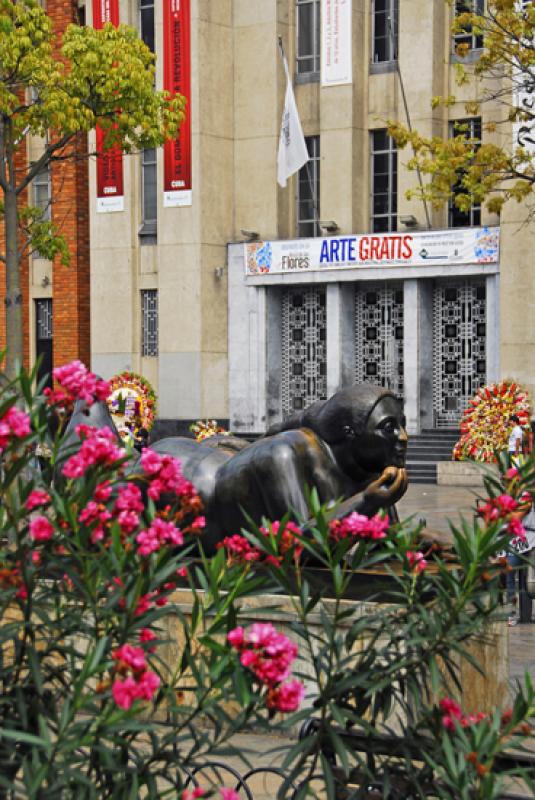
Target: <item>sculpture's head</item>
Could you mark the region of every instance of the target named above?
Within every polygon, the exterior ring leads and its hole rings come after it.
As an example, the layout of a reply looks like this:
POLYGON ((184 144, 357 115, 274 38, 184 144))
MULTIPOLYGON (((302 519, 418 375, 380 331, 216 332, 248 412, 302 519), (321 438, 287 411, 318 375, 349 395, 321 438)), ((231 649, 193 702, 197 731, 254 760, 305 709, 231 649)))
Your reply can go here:
POLYGON ((332 447, 340 467, 349 475, 358 476, 381 473, 387 466, 404 467, 408 440, 405 428, 405 420, 400 402, 391 391, 369 384, 361 384, 338 392, 325 402, 316 404, 304 413, 303 424, 312 429, 332 447))

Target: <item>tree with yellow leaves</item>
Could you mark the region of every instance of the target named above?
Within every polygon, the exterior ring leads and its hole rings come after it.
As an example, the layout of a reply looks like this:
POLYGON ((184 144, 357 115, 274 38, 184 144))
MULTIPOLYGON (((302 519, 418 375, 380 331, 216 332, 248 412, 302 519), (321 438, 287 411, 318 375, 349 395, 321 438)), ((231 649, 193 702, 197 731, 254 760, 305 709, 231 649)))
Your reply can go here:
MULTIPOLYGON (((389 132, 401 149, 410 143, 413 153, 407 167, 428 176, 431 180, 408 192, 408 196, 424 198, 438 208, 451 199, 457 208, 465 212, 473 205, 485 203, 489 211, 499 213, 504 203, 512 198, 520 202, 530 196, 535 188, 535 6, 531 0, 488 0, 483 14, 470 11, 477 6, 469 2, 457 2, 452 32, 461 43, 457 45, 456 79, 460 87, 475 79, 480 79, 482 94, 479 101, 466 103, 466 115, 473 117, 479 113, 482 104, 493 102, 500 110, 500 119, 486 124, 484 130, 493 134, 500 126, 505 132, 504 145, 482 141, 471 136, 468 127, 456 126, 455 135, 445 140, 439 137, 426 138, 395 121, 389 122, 389 132), (476 61, 466 58, 470 53, 469 40, 483 47, 476 61)), ((454 96, 433 98, 432 105, 451 105, 457 101, 454 96)), ((454 0, 446 0, 451 6, 454 0)))
POLYGON ((37 250, 46 258, 60 257, 65 264, 68 260, 67 246, 55 225, 47 220, 43 210, 25 204, 24 197, 32 181, 53 162, 90 154, 80 152, 80 134, 88 133, 98 125, 104 132, 104 150, 119 144, 125 153, 160 145, 168 139, 175 138, 184 115, 185 98, 154 90, 154 57, 133 28, 108 24, 101 30, 73 25, 68 27, 58 48, 54 46, 54 33, 51 22, 36 0, 0 0, 0 214, 3 218, 5 251, 0 256, 6 267, 6 373, 12 377, 22 360, 21 260, 25 253, 37 250), (25 163, 28 136, 44 137, 42 155, 32 163, 25 163))

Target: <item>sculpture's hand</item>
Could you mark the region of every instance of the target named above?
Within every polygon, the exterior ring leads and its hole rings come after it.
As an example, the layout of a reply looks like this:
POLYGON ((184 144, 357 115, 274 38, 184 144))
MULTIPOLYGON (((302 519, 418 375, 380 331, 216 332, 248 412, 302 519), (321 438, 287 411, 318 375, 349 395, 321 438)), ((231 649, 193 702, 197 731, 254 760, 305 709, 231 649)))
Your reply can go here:
POLYGON ((379 478, 368 486, 364 493, 367 508, 370 505, 377 509, 395 504, 405 493, 408 485, 408 478, 406 469, 393 466, 388 466, 383 472, 379 478))

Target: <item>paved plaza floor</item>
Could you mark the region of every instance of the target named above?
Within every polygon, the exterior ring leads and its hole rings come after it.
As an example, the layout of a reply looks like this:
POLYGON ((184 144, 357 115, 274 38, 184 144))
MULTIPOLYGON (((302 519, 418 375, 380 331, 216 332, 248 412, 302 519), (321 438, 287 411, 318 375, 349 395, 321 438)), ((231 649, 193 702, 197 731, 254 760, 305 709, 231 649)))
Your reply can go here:
MULTIPOLYGON (((401 519, 414 515, 419 519, 426 518, 427 528, 445 533, 449 531, 448 519, 455 524, 463 517, 470 520, 473 514, 473 505, 476 498, 483 489, 452 486, 444 486, 420 484, 413 484, 408 490, 405 496, 397 505, 401 519)), ((523 677, 526 669, 535 681, 535 601, 534 603, 533 622, 519 625, 508 629, 509 635, 509 673, 512 680, 523 677)))

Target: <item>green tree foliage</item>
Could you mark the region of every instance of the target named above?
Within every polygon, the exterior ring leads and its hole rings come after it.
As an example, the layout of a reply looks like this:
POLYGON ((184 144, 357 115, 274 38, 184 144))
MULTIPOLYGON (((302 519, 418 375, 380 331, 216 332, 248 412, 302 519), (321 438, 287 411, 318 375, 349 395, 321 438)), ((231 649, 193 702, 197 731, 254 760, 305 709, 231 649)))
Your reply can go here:
POLYGON ((80 134, 88 133, 98 124, 105 132, 105 149, 118 143, 127 154, 146 147, 155 147, 176 136, 184 114, 185 102, 183 97, 169 98, 168 93, 155 90, 153 56, 134 30, 125 26, 115 28, 109 24, 101 30, 73 25, 68 27, 60 42, 56 42, 51 21, 35 0, 0 0, 0 191, 0 213, 3 217, 5 250, 0 257, 6 264, 7 346, 7 372, 13 376, 15 365, 22 360, 22 323, 20 263, 25 252, 36 250, 48 258, 60 257, 64 263, 68 261, 67 247, 54 223, 44 219, 43 210, 24 205, 25 192, 38 174, 56 161, 80 156, 80 134), (25 161, 28 136, 42 136, 45 143, 40 158, 21 169, 25 161))
MULTIPOLYGON (((466 41, 456 47, 461 61, 455 65, 456 79, 459 86, 477 82, 479 94, 478 100, 465 103, 466 115, 472 117, 479 114, 483 106, 493 103, 498 117, 484 126, 484 134, 500 133, 499 143, 472 139, 462 127, 455 130, 455 135, 445 140, 440 137, 425 137, 396 121, 390 121, 389 131, 401 149, 410 143, 414 154, 408 163, 409 169, 418 169, 430 178, 424 187, 409 191, 408 197, 423 197, 439 208, 451 198, 460 211, 468 211, 471 205, 485 202, 489 211, 498 213, 509 198, 521 201, 530 196, 535 187, 535 150, 526 137, 518 136, 514 145, 511 124, 522 124, 529 131, 535 123, 535 110, 520 102, 519 95, 535 91, 535 6, 530 3, 520 3, 515 0, 488 0, 484 14, 466 13, 457 14, 452 27, 452 34, 470 33, 474 41, 483 41, 483 49, 477 60, 468 59, 470 48, 466 41)), ((456 103, 455 96, 433 98, 432 107, 456 103)))

